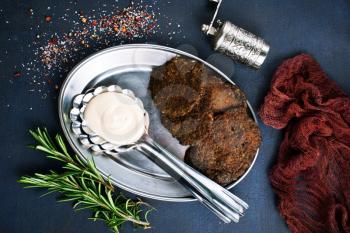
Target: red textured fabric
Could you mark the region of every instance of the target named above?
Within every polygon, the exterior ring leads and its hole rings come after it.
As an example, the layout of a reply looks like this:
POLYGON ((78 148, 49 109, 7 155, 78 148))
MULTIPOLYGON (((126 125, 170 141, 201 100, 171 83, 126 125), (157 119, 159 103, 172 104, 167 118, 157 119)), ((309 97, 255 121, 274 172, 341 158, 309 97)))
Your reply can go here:
POLYGON ((278 207, 288 226, 293 233, 337 233, 350 232, 350 125, 350 99, 333 81, 329 80, 316 61, 310 56, 306 54, 301 54, 284 62, 278 69, 273 78, 270 91, 266 97, 260 111, 260 115, 264 123, 278 129, 286 128, 284 138, 280 146, 277 162, 270 173, 270 180, 279 200, 278 207))

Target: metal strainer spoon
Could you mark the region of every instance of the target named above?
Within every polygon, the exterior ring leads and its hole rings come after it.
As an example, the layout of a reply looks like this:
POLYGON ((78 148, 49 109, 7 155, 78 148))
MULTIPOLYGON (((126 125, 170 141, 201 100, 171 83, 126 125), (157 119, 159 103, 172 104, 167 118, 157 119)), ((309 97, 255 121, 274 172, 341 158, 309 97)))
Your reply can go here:
POLYGON ((73 101, 73 106, 70 112, 70 118, 72 122, 72 130, 82 144, 89 148, 93 151, 99 153, 105 153, 111 156, 115 156, 119 153, 131 150, 137 150, 149 158, 191 192, 193 196, 206 206, 222 220, 226 223, 233 221, 238 222, 240 218, 248 207, 246 203, 226 189, 216 183, 186 164, 181 160, 161 146, 149 136, 148 131, 149 120, 148 113, 145 111, 141 100, 136 97, 132 91, 120 87, 116 85, 106 87, 102 86, 90 90, 83 94, 77 95, 73 101), (115 92, 123 94, 131 98, 144 112, 145 121, 144 134, 135 142, 125 145, 116 145, 109 142, 100 136, 95 134, 89 127, 84 117, 84 113, 88 104, 94 97, 107 92, 115 92))

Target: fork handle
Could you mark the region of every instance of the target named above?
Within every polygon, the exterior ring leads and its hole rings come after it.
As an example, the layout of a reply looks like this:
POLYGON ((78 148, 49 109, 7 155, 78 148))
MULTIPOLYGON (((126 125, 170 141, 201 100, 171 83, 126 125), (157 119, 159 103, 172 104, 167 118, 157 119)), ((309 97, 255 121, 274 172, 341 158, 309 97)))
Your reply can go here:
POLYGON ((181 184, 185 186, 196 198, 213 212, 225 222, 229 222, 228 219, 238 223, 240 217, 248 207, 246 203, 236 196, 231 193, 227 190, 183 162, 156 142, 146 134, 139 142, 136 147, 136 149, 147 156, 159 166, 167 172, 181 184))

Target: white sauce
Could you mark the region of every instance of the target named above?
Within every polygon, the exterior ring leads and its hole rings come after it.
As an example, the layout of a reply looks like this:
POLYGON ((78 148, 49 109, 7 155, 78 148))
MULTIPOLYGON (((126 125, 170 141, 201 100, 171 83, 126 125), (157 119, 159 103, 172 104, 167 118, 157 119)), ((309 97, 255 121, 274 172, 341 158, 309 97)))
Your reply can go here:
POLYGON ((95 133, 109 142, 116 145, 124 145, 133 143, 140 139, 145 132, 146 123, 144 114, 146 113, 140 106, 135 103, 134 99, 122 93, 110 92, 105 92, 94 97, 88 104, 84 113, 84 118, 87 122, 87 126, 95 133))

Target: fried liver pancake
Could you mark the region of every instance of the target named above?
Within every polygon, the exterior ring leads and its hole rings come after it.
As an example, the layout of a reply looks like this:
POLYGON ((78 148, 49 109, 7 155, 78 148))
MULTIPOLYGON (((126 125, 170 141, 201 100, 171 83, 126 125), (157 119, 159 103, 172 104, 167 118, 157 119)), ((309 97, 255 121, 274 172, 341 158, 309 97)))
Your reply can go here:
POLYGON ((248 113, 245 95, 240 90, 237 86, 224 82, 220 78, 208 74, 204 65, 194 60, 180 57, 175 57, 164 65, 154 69, 151 75, 149 88, 154 102, 161 114, 161 119, 163 124, 181 144, 190 146, 185 155, 185 162, 192 166, 215 181, 222 185, 230 184, 239 178, 249 167, 261 142, 259 128, 248 113))

